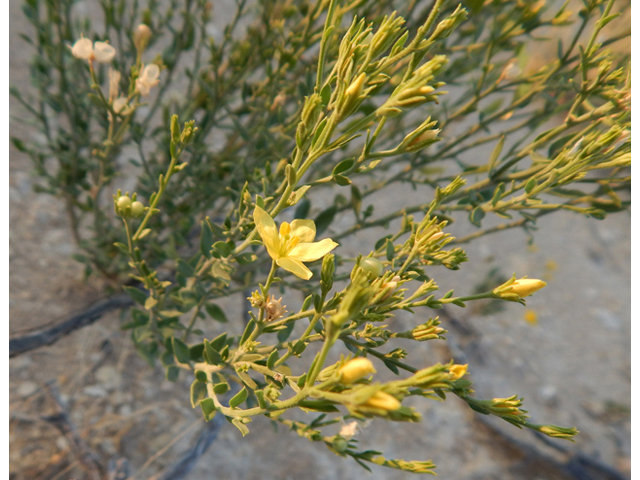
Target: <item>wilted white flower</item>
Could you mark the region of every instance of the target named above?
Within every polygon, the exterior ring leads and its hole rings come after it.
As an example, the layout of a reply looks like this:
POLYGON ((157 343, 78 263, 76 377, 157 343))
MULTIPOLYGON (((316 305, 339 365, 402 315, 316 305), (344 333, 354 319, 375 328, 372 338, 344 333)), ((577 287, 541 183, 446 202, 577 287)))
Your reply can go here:
POLYGON ((114 100, 112 106, 113 110, 117 113, 123 113, 121 114, 126 115, 131 112, 131 108, 132 107, 128 106, 128 98, 123 96, 118 98, 114 100))
POLYGON ((136 81, 136 90, 143 96, 147 96, 150 92, 151 88, 159 83, 159 79, 160 69, 157 64, 150 64, 145 67, 142 71, 139 77, 136 81))

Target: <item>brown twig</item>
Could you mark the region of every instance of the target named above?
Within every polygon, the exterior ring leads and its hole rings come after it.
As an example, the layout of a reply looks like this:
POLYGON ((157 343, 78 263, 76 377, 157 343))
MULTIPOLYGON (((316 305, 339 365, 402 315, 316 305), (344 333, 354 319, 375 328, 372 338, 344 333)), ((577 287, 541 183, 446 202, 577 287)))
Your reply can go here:
POLYGON ((47 383, 46 388, 50 396, 56 405, 58 411, 54 414, 42 417, 42 419, 56 427, 66 438, 79 463, 85 472, 87 480, 101 480, 102 476, 102 468, 95 453, 92 452, 89 446, 77 431, 77 429, 69 417, 63 404, 57 389, 54 383, 47 383))

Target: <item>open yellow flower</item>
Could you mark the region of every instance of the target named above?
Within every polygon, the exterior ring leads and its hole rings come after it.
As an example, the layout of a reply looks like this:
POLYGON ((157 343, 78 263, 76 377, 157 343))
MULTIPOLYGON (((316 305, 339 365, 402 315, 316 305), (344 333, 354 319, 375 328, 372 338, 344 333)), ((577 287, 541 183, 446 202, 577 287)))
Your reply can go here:
POLYGON ((335 248, 338 244, 329 238, 313 243, 317 228, 312 220, 304 220, 296 219, 290 223, 282 222, 279 231, 271 216, 257 205, 254 212, 254 220, 259 234, 271 258, 275 261, 277 265, 299 277, 306 280, 312 277, 312 272, 302 263, 318 260, 335 248))

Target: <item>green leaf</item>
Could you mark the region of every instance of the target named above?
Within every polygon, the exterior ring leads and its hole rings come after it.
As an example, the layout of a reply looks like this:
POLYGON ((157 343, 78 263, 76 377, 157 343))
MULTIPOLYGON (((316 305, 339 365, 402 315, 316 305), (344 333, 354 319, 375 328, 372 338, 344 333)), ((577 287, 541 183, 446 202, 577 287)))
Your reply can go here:
POLYGON ((214 304, 205 304, 205 308, 210 317, 219 322, 224 323, 229 322, 224 312, 218 305, 214 304))
POLYGON ((254 320, 250 320, 247 325, 244 331, 240 341, 240 345, 244 344, 244 343, 249 337, 256 327, 256 323, 254 320))
POLYGON ((210 251, 212 247, 213 243, 213 233, 209 225, 206 221, 201 221, 200 252, 207 258, 211 258, 211 254, 210 251))
POLYGON ((228 257, 232 252, 232 248, 227 242, 219 241, 213 244, 213 248, 218 251, 222 257, 228 257))
POLYGON ((215 406, 213 399, 209 398, 205 398, 200 402, 200 406, 204 416, 207 421, 211 420, 215 415, 216 411, 215 406))
POLYGON ((388 261, 392 261, 394 257, 395 253, 395 248, 393 242, 387 238, 386 243, 386 257, 388 261))
POLYGON ((130 295, 132 299, 141 305, 145 305, 145 301, 146 302, 148 297, 147 296, 144 292, 134 287, 124 286, 123 285, 123 289, 130 295))
POLYGON ((355 163, 355 159, 348 159, 338 163, 333 169, 331 174, 335 176, 343 173, 352 168, 355 163))
POLYGON ((191 400, 192 408, 195 408, 203 400, 207 397, 207 389, 206 384, 202 383, 198 380, 194 380, 191 385, 190 390, 190 396, 191 400))
POLYGON ((178 378, 180 372, 180 368, 176 366, 168 366, 166 369, 165 376, 166 380, 170 381, 171 382, 176 382, 178 378))
POLYGON ((334 178, 335 183, 339 185, 340 186, 346 186, 351 184, 351 180, 348 178, 344 176, 340 175, 334 175, 333 180, 334 178))
POLYGON ((294 214, 294 219, 306 219, 309 212, 311 206, 311 202, 308 199, 304 198, 297 204, 294 214))
POLYGON ((206 372, 205 372, 201 370, 196 370, 195 373, 196 381, 206 383, 207 381, 207 377, 206 372))
POLYGON ((496 189, 495 188, 494 194, 491 201, 492 206, 495 207, 496 205, 500 200, 505 189, 504 183, 500 183, 496 189))
POLYGON ((249 432, 249 428, 238 419, 233 419, 231 423, 240 431, 243 437, 247 435, 249 432))
POLYGON ((239 371, 235 371, 245 385, 253 390, 257 388, 257 384, 253 380, 246 372, 239 371))
POLYGON ((267 360, 267 368, 272 369, 277 360, 280 358, 278 350, 274 349, 269 356, 267 360))
POLYGON ((202 359, 203 355, 204 347, 204 343, 200 343, 198 344, 192 345, 189 350, 189 354, 192 361, 199 361, 202 359))
POLYGON ((229 405, 231 408, 235 408, 242 404, 247 398, 248 396, 248 392, 245 386, 238 393, 229 400, 229 405))
POLYGON ((227 392, 230 388, 228 383, 224 382, 216 384, 213 387, 214 393, 218 394, 216 395, 221 395, 227 392))
POLYGON ((525 187, 525 191, 528 195, 537 185, 537 182, 535 178, 532 178, 526 183, 525 187))
POLYGON ((179 339, 173 336, 172 341, 173 350, 177 360, 181 363, 188 363, 191 359, 189 347, 183 342, 179 339))
POLYGON ((484 218, 485 214, 484 210, 480 207, 476 207, 470 214, 469 218, 471 222, 472 223, 478 227, 481 227, 481 220, 484 218))
POLYGON ((505 142, 506 136, 502 135, 500 139, 494 148, 489 158, 488 164, 489 170, 489 176, 491 176, 499 156, 501 153, 505 142))
POLYGON ((337 209, 334 205, 322 211, 315 219, 316 229, 316 234, 318 235, 324 232, 330 225, 333 221, 336 213, 337 213, 337 209))
POLYGON ((354 183, 351 186, 351 205, 356 215, 359 216, 361 210, 362 202, 362 195, 358 187, 354 183))
POLYGON ((211 364, 218 365, 222 362, 222 358, 218 350, 213 347, 209 341, 204 340, 204 345, 205 359, 211 364))
POLYGON ((223 349, 227 342, 227 333, 225 332, 214 339, 210 342, 211 346, 218 351, 220 351, 223 349))
MULTIPOLYGON (((284 329, 279 331, 278 330, 277 337, 278 341, 281 343, 286 341, 289 337, 293 330, 295 322, 291 322, 287 323, 284 329)), ((310 295, 308 298, 312 298, 310 295)))

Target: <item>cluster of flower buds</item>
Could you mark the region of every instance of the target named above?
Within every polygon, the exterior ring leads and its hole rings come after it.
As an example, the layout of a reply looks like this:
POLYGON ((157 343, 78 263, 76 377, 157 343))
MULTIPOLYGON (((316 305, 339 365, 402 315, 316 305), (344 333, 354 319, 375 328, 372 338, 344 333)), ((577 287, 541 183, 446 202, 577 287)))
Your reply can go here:
POLYGON ((72 54, 77 58, 89 61, 90 62, 94 60, 100 63, 110 63, 114 58, 116 54, 116 49, 112 46, 105 42, 100 42, 98 41, 94 43, 88 38, 81 38, 75 42, 71 49, 72 54))
POLYGON ((444 85, 442 82, 436 82, 430 85, 436 73, 446 64, 447 60, 446 56, 442 55, 437 55, 417 69, 409 79, 401 83, 395 89, 385 103, 376 110, 376 116, 394 117, 398 115, 402 112, 402 108, 410 107, 414 107, 430 101, 437 101, 437 97, 445 92, 435 92, 436 89, 444 85))
POLYGON ((438 122, 431 120, 430 116, 419 126, 412 132, 405 136, 401 143, 394 151, 398 153, 407 153, 419 151, 434 143, 439 141, 438 135, 441 130, 434 128, 438 122))
POLYGON ((132 197, 129 197, 128 191, 125 195, 121 195, 121 191, 118 191, 117 195, 114 195, 114 206, 116 214, 124 218, 138 218, 144 213, 147 208, 141 202, 136 200, 136 193, 134 193, 132 197))
POLYGON ((127 115, 134 109, 128 105, 128 98, 125 96, 119 96, 119 87, 121 76, 120 72, 112 68, 109 68, 109 95, 108 99, 112 106, 113 111, 118 114, 127 115))
POLYGON ((448 331, 443 328, 439 326, 440 324, 438 317, 436 317, 416 327, 409 331, 407 336, 409 336, 417 341, 425 341, 433 339, 443 339, 442 335, 448 331))

